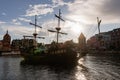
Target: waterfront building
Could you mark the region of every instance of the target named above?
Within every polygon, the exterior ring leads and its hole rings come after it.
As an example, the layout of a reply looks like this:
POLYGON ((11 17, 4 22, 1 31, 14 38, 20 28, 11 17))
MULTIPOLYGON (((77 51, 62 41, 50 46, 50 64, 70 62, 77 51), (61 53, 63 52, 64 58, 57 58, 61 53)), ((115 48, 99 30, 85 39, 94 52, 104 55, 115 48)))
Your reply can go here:
POLYGON ((11 44, 10 46, 11 41, 11 37, 8 33, 8 30, 7 30, 5 35, 3 36, 2 45, 2 51, 11 51, 11 44))
POLYGON ((22 46, 22 41, 19 39, 14 39, 16 40, 12 40, 12 42, 11 47, 13 51, 19 51, 21 46, 22 46))
POLYGON ((102 38, 101 43, 103 45, 99 46, 103 49, 109 49, 111 45, 111 31, 107 32, 105 32, 101 33, 102 38))
POLYGON ((87 45, 89 49, 98 49, 99 47, 98 36, 96 35, 94 36, 93 36, 89 39, 87 41, 87 45))
POLYGON ((104 32, 100 33, 100 37, 99 39, 99 34, 96 34, 89 39, 87 41, 87 46, 88 44, 89 49, 99 49, 106 50, 110 49, 111 45, 111 31, 107 32, 104 32))
POLYGON ((21 47, 24 47, 22 46, 27 47, 33 47, 34 43, 34 39, 15 39, 14 41, 13 39, 11 46, 12 46, 12 50, 17 51, 19 51, 21 47))
POLYGON ((22 41, 22 46, 27 47, 33 47, 35 42, 35 40, 33 39, 24 39, 20 40, 22 41))
POLYGON ((0 52, 2 49, 2 40, 0 40, 0 52))
POLYGON ((111 31, 111 48, 115 50, 120 50, 120 28, 118 28, 111 31))

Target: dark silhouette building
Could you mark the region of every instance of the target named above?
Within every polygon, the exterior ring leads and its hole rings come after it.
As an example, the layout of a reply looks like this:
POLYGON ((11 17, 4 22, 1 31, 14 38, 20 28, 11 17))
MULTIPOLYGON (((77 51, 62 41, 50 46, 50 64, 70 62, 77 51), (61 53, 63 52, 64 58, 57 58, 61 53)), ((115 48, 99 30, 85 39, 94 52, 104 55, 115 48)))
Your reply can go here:
POLYGON ((19 51, 21 47, 33 47, 34 45, 34 39, 14 39, 16 40, 12 40, 12 42, 11 47, 13 51, 19 51))
POLYGON ((118 50, 120 50, 120 28, 118 28, 111 31, 111 49, 118 50))

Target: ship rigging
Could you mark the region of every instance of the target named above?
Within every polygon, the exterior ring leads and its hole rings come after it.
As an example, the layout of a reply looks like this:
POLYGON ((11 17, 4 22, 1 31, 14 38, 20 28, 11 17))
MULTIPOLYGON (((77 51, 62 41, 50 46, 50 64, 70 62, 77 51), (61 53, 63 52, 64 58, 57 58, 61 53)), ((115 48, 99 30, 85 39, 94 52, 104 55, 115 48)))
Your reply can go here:
POLYGON ((57 44, 58 42, 59 34, 63 34, 67 35, 67 33, 61 32, 59 31, 61 30, 60 25, 60 19, 62 21, 66 21, 62 19, 61 14, 61 10, 59 8, 59 15, 56 15, 55 13, 55 17, 58 18, 58 27, 56 27, 56 31, 54 30, 50 30, 48 29, 49 32, 53 32, 57 33, 57 44))
POLYGON ((27 37, 31 37, 34 38, 34 45, 36 49, 37 47, 37 42, 36 38, 45 39, 45 37, 37 37, 38 33, 37 35, 37 28, 36 27, 43 28, 41 26, 37 25, 37 15, 35 15, 35 23, 31 23, 30 21, 30 25, 31 25, 35 26, 35 32, 34 31, 33 36, 31 36, 23 35, 24 39, 27 37))

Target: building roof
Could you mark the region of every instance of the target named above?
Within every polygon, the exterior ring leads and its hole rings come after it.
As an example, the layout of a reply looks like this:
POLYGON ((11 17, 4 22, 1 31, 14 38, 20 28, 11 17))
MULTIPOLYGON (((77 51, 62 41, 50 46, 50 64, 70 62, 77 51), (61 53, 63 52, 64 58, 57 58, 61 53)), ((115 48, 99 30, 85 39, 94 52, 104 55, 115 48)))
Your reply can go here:
POLYGON ((85 38, 84 34, 82 32, 79 37, 80 38, 85 38))
POLYGON ((10 38, 12 37, 8 34, 8 30, 7 29, 5 36, 4 34, 3 39, 10 38))

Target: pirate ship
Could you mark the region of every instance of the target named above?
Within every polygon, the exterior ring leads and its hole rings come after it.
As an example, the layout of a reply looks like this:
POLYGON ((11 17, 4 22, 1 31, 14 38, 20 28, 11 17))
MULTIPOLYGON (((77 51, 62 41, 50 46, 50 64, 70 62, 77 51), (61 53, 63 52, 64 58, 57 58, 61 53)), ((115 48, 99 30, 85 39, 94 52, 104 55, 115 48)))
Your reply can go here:
POLYGON ((75 49, 75 48, 72 43, 71 41, 68 41, 62 44, 58 42, 59 38, 59 34, 62 34, 67 35, 67 33, 60 32, 61 28, 60 27, 60 21, 64 21, 61 17, 61 13, 59 8, 59 15, 56 15, 55 13, 55 17, 58 18, 58 27, 54 28, 57 30, 47 30, 50 32, 57 33, 57 42, 54 42, 54 41, 49 45, 50 46, 46 48, 44 45, 37 45, 36 38, 43 38, 44 40, 44 37, 37 37, 36 28, 37 27, 43 28, 42 27, 37 25, 37 20, 35 15, 35 25, 34 23, 30 23, 30 24, 35 26, 35 34, 34 32, 33 36, 23 36, 26 37, 34 37, 34 46, 26 49, 24 46, 21 49, 21 55, 22 55, 24 59, 21 63, 22 64, 76 64, 78 60, 82 57, 75 49))

